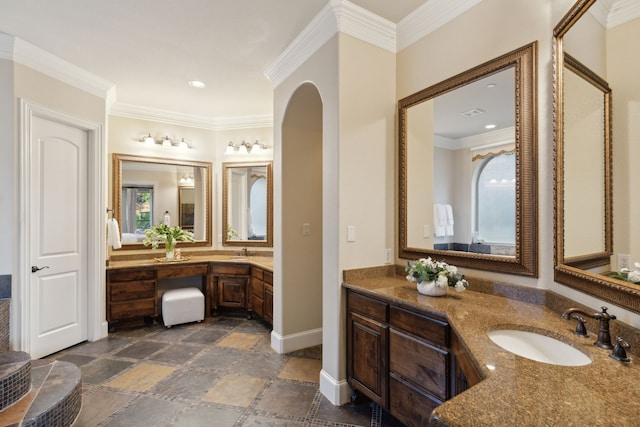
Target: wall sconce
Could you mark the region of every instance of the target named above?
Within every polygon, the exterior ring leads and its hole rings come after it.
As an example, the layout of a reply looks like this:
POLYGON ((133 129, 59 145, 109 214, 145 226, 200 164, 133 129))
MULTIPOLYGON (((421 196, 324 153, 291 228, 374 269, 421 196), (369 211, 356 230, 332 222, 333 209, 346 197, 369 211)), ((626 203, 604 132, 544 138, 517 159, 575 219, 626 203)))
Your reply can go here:
POLYGON ((244 155, 253 154, 257 154, 269 148, 265 144, 261 143, 257 140, 252 144, 243 140, 240 144, 234 144, 232 140, 228 144, 225 150, 225 155, 238 154, 244 155))
POLYGON ((186 150, 192 148, 188 142, 183 138, 180 140, 173 140, 167 136, 166 136, 161 139, 157 140, 149 134, 146 136, 142 137, 139 141, 149 146, 160 145, 165 148, 177 148, 186 150))

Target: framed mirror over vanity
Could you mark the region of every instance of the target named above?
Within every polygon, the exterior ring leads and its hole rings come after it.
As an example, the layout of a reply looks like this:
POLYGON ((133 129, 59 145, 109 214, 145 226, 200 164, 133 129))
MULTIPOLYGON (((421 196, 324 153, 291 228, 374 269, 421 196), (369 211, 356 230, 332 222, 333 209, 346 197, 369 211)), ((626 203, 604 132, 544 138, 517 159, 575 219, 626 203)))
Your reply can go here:
POLYGON ((272 161, 243 163, 223 163, 222 202, 222 215, 223 245, 232 246, 249 246, 272 247, 273 243, 273 194, 272 161))
POLYGON ((398 106, 399 134, 398 178, 399 192, 399 253, 401 258, 409 259, 430 256, 461 266, 537 277, 537 168, 536 64, 537 46, 534 42, 401 99, 398 106))
POLYGON ((212 163, 194 161, 138 156, 114 153, 113 158, 113 195, 114 217, 119 223, 122 239, 122 249, 139 249, 144 247, 142 242, 145 236, 145 231, 154 225, 165 222, 165 213, 171 226, 179 225, 183 228, 193 232, 196 242, 189 246, 210 246, 212 233, 211 200, 212 163))
POLYGON ((640 158, 640 148, 632 136, 640 134, 640 87, 637 78, 640 68, 638 41, 640 37, 640 12, 629 1, 612 8, 612 2, 603 0, 578 0, 554 28, 554 88, 555 220, 555 259, 554 278, 558 282, 640 314, 640 286, 610 277, 624 265, 633 268, 633 261, 640 261, 640 244, 635 236, 640 235, 636 220, 640 215, 640 209, 633 186, 640 181, 640 176, 632 160, 640 158))

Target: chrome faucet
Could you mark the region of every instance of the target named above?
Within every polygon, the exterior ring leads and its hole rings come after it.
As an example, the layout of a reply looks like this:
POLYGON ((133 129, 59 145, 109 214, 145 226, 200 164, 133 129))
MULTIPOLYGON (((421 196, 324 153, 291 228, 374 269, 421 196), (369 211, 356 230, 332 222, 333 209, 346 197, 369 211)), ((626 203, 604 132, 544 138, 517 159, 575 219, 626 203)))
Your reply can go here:
MULTIPOLYGON (((571 308, 567 310, 562 314, 562 318, 566 320, 572 318, 577 319, 581 324, 581 319, 577 316, 572 316, 575 314, 579 314, 599 321, 599 327, 598 338, 594 345, 601 348, 608 349, 613 349, 609 328, 609 321, 617 318, 615 317, 617 316, 607 313, 607 307, 601 307, 602 311, 591 314, 586 313, 578 308, 571 308)), ((578 327, 580 327, 579 323, 578 327)))
POLYGON ((243 247, 241 250, 241 255, 245 257, 248 257, 248 252, 247 247, 243 247))

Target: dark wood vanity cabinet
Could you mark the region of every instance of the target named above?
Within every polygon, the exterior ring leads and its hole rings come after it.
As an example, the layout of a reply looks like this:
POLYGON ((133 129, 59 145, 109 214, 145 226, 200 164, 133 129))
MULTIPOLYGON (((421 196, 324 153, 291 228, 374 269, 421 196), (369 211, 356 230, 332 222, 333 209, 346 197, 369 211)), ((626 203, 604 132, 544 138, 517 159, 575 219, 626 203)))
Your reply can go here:
POLYGON ((247 264, 221 263, 212 265, 211 276, 211 280, 212 292, 210 292, 210 306, 213 314, 223 311, 247 313, 250 317, 252 310, 250 307, 250 290, 249 286, 251 275, 251 266, 247 264))
POLYGON ((111 329, 115 323, 130 323, 135 320, 143 322, 145 318, 151 318, 157 316, 157 302, 156 298, 157 288, 156 271, 152 269, 122 269, 120 270, 108 270, 106 284, 107 320, 111 329))
POLYGON ((409 426, 428 425, 431 411, 441 403, 480 381, 481 377, 470 362, 464 350, 456 339, 446 318, 425 314, 418 311, 348 289, 347 294, 347 379, 352 388, 379 404, 400 421, 409 426))
POLYGON ((272 272, 263 269, 259 267, 252 266, 250 307, 254 313, 270 324, 273 324, 273 277, 272 272))

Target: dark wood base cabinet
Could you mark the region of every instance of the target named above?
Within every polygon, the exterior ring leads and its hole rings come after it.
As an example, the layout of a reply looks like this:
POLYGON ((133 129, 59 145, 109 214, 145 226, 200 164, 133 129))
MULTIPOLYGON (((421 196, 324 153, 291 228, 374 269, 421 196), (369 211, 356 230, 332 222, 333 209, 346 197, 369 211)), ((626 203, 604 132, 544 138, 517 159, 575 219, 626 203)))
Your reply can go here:
POLYGON ((418 312, 396 304, 348 289, 347 294, 347 369, 348 381, 352 388, 379 404, 392 415, 408 426, 428 426, 431 411, 438 405, 480 381, 481 377, 470 362, 459 341, 454 336, 446 319, 418 312))
POLYGON ((266 270, 255 266, 252 268, 251 285, 251 301, 250 306, 254 313, 271 325, 273 324, 273 275, 271 271, 266 270))
POLYGON ((251 274, 251 266, 247 264, 221 264, 212 265, 211 271, 212 281, 211 304, 212 314, 215 315, 222 311, 231 313, 248 315, 246 316, 251 319, 252 310, 250 306, 250 292, 249 285, 251 274))

